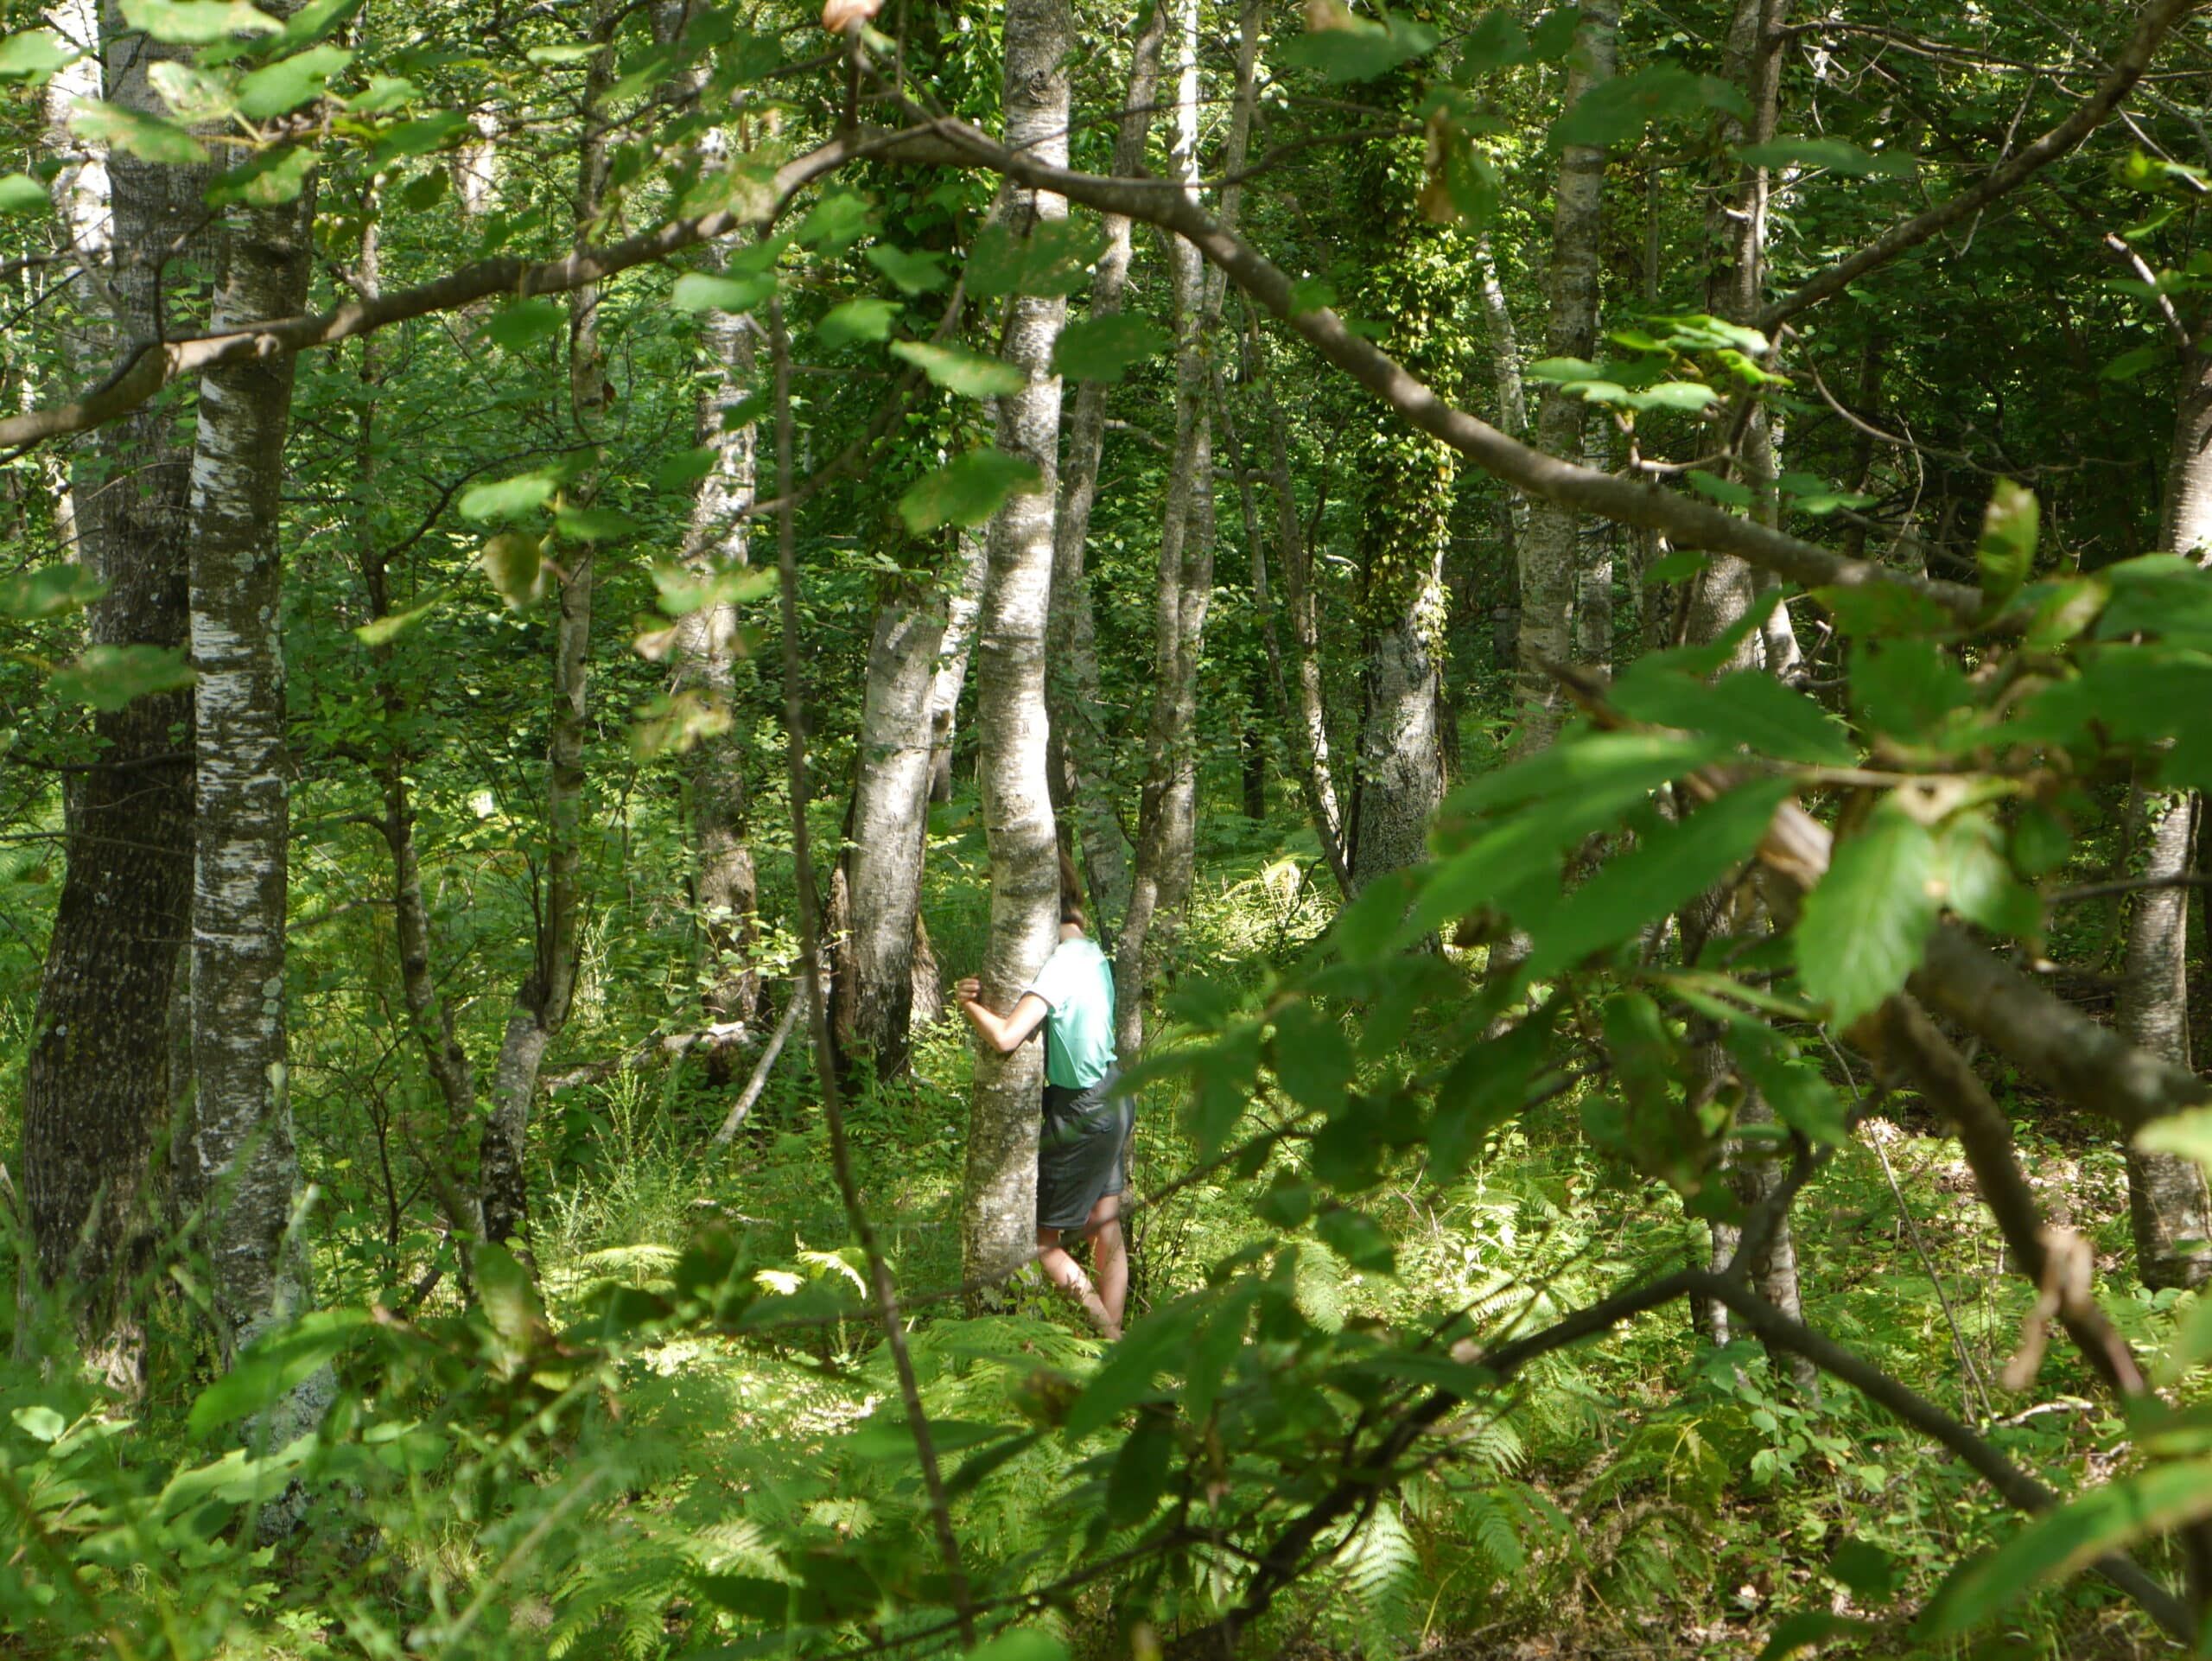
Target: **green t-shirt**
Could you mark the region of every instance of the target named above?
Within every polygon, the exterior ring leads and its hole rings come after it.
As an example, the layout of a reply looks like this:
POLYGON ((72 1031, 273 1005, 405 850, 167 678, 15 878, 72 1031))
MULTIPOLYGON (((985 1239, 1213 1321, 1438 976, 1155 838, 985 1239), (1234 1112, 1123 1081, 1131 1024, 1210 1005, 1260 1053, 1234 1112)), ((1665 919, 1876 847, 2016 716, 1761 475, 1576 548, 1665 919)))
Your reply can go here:
POLYGON ((1046 1074, 1049 1083, 1068 1088, 1085 1090, 1101 1081, 1115 1066, 1114 1025, 1115 996, 1112 968, 1099 945, 1087 936, 1061 940, 1025 992, 1035 994, 1047 1004, 1049 1012, 1046 1024, 1046 1074))

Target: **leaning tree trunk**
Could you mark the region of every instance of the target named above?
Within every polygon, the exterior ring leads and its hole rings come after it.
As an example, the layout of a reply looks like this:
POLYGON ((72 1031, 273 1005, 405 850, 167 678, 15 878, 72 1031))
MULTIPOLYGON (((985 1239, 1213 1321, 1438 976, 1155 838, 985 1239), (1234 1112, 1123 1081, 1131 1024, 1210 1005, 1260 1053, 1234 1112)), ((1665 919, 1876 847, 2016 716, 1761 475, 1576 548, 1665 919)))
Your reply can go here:
POLYGON ((931 756, 931 693, 947 623, 943 600, 932 582, 894 580, 880 604, 866 675, 852 814, 841 862, 845 911, 843 937, 834 943, 832 1029, 839 1066, 868 1068, 879 1080, 896 1076, 907 1063, 931 756))
MULTIPOLYGON (((1457 469, 1454 452, 1386 412, 1363 446, 1359 533, 1367 662, 1348 869, 1354 893, 1424 858, 1427 824, 1443 795, 1444 760, 1440 731, 1440 697, 1447 606, 1443 572, 1457 469)), ((1417 203, 1408 140, 1390 137, 1371 146, 1363 181, 1376 226, 1367 304, 1398 360, 1447 401, 1456 399, 1463 366, 1436 319, 1452 315, 1460 301, 1460 273, 1447 253, 1452 233, 1426 221, 1417 203)))
MULTIPOLYGON (((1071 820, 1097 924, 1118 929, 1129 905, 1131 883, 1128 838, 1115 805, 1110 754, 1116 739, 1101 695, 1092 602, 1086 572, 1086 544, 1103 444, 1109 387, 1101 380, 1078 382, 1068 418, 1056 523, 1047 684, 1053 752, 1052 777, 1056 810, 1071 820)), ((1122 176, 1141 172, 1158 93, 1166 7, 1146 8, 1134 41, 1127 92, 1118 125, 1110 171, 1122 176)), ((1105 244, 1094 271, 1087 318, 1103 319, 1122 311, 1132 251, 1131 220, 1110 213, 1102 219, 1105 244)))
MULTIPOLYGON (((48 942, 25 1074, 23 1104, 24 1195, 31 1239, 26 1263, 49 1287, 67 1277, 79 1282, 75 1310, 83 1335, 123 1386, 139 1377, 139 1330, 120 1297, 162 1219, 154 1149, 171 1116, 169 1012, 189 924, 193 829, 192 754, 175 737, 193 722, 189 691, 152 694, 92 719, 97 762, 64 790, 64 876, 48 942)), ((182 648, 188 635, 187 524, 191 484, 191 455, 175 443, 175 410, 156 405, 99 429, 75 457, 78 558, 108 586, 89 616, 90 644, 182 648)), ((103 175, 109 182, 108 222, 111 224, 111 330, 118 341, 157 334, 161 262, 201 226, 207 168, 157 165, 118 152, 100 176, 88 164, 73 174, 73 192, 103 175)), ((161 108, 144 73, 161 54, 132 35, 109 85, 114 102, 143 110, 161 108)), ((168 306, 190 315, 172 275, 168 306)))
MULTIPOLYGON (((1010 497, 993 517, 976 652, 979 772, 991 878, 990 922, 982 973, 984 1000, 1006 1011, 1053 949, 1057 920, 1057 839, 1047 774, 1045 659, 1052 576, 1060 395, 1051 358, 1065 313, 1065 299, 1021 296, 1013 300, 1001 354, 1027 374, 1027 385, 997 402, 997 446, 1037 467, 1043 490, 1010 497)), ((1006 1056, 985 1047, 977 1058, 966 1155, 963 1223, 963 1270, 970 1282, 997 1285, 1033 1257, 1037 1146, 1043 1080, 1041 1047, 1033 1042, 1006 1056)), ((1005 143, 1058 166, 1068 156, 1070 16, 1065 0, 1010 0, 1003 14, 1005 143)), ((1066 215, 1063 197, 1009 185, 1001 200, 1004 220, 1018 232, 1066 215)))
MULTIPOLYGON (((2160 787, 2150 776, 2139 775, 2130 797, 2132 875, 2148 885, 2131 897, 2115 1024, 2132 1044, 2180 1066, 2190 1066, 2187 953, 2189 890, 2183 882, 2195 870, 2200 807, 2196 792, 2160 787)), ((2212 1201, 2202 1168, 2193 1159, 2131 1148, 2127 1151, 2131 1215, 2139 1278, 2152 1288, 2198 1286, 2212 1276, 2212 1201)), ((2212 366, 2200 338, 2188 348, 2168 477, 2164 545, 2203 564, 2212 554, 2212 366)))
MULTIPOLYGON (((516 1243, 529 1263, 529 1213, 524 1163, 528 1128, 544 1054, 568 1021, 575 987, 582 896, 583 810, 587 780, 582 760, 588 712, 588 655, 594 576, 591 547, 582 543, 574 549, 560 586, 552 650, 552 705, 547 767, 544 898, 531 965, 518 989, 493 1073, 491 1105, 480 1141, 478 1185, 484 1239, 497 1244, 516 1243)), ((597 284, 575 290, 569 307, 569 401, 575 426, 587 438, 595 431, 608 392, 599 342, 597 284)), ((574 219, 580 241, 596 220, 608 173, 604 136, 588 140, 580 159, 574 219)), ((602 48, 588 70, 585 105, 588 119, 614 76, 613 51, 602 48)), ((610 30, 620 12, 604 7, 600 29, 610 30)), ((588 499, 588 481, 575 494, 588 499)))
MULTIPOLYGON (((1539 501, 1532 505, 1516 545, 1520 604, 1517 676, 1524 749, 1548 744, 1565 714, 1560 689, 1548 666, 1574 660, 1573 612, 1580 572, 1578 516, 1565 507, 1539 501)), ((1589 359, 1594 349, 1599 314, 1603 191, 1608 155, 1603 147, 1568 145, 1561 152, 1555 188, 1547 356, 1589 359)), ((1564 101, 1569 108, 1615 74, 1618 0, 1594 0, 1583 6, 1564 101)), ((1548 384, 1540 392, 1535 426, 1536 448, 1570 461, 1583 461, 1587 407, 1580 398, 1548 384)))
MULTIPOLYGON (((1196 245, 1173 236, 1167 242, 1178 340, 1175 393, 1176 438, 1166 487, 1158 563, 1154 652, 1154 691, 1147 728, 1146 760, 1129 901, 1115 951, 1117 1051, 1133 1060, 1143 1047, 1145 1001, 1173 945, 1194 877, 1198 673, 1213 574, 1212 443, 1206 355, 1220 303, 1196 245)), ((1179 67, 1168 175, 1193 201, 1198 195, 1198 19, 1197 0, 1179 0, 1175 16, 1179 67)), ((1234 175, 1242 157, 1231 157, 1224 170, 1234 175)))
MULTIPOLYGON (((212 1268, 211 1290, 226 1363, 260 1331, 306 1308, 311 1298, 308 1251, 294 1212, 301 1185, 289 1102, 285 981, 289 806, 279 517, 296 359, 279 353, 209 371, 201 381, 191 513, 191 640, 196 674, 197 838, 192 909, 192 1045, 195 1085, 192 1151, 212 1268)), ((297 315, 305 305, 313 259, 311 193, 290 206, 245 209, 230 228, 214 310, 217 328, 297 315)), ((296 1429, 329 1393, 328 1373, 319 1373, 276 1414, 296 1429)))

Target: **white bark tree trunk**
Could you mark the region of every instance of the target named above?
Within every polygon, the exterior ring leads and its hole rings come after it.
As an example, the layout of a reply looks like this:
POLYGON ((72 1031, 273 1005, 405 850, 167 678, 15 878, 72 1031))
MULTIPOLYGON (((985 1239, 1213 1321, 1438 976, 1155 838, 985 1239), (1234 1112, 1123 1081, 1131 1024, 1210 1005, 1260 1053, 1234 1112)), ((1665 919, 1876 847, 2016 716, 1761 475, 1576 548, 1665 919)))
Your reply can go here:
MULTIPOLYGON (((1554 504, 1533 503, 1516 550, 1520 589, 1517 685, 1522 716, 1522 746, 1531 750, 1549 743, 1565 714, 1560 692, 1545 664, 1572 662, 1576 656, 1573 617, 1581 563, 1577 515, 1554 504)), ((1561 153, 1555 191, 1546 355, 1590 358, 1594 349, 1599 314, 1603 194, 1607 154, 1603 147, 1569 145, 1561 153)), ((1563 102, 1567 109, 1615 74, 1619 0, 1594 0, 1584 6, 1563 102)), ((1586 405, 1558 386, 1547 385, 1539 395, 1534 439, 1539 449, 1569 461, 1583 461, 1586 405)))
MULTIPOLYGON (((1086 543, 1103 444, 1109 386, 1102 381, 1078 382, 1067 420, 1056 524, 1047 686, 1054 753, 1052 775, 1056 810, 1071 820, 1097 925, 1118 929, 1129 907, 1131 848, 1114 800, 1112 720, 1103 709, 1096 655, 1095 617, 1086 571, 1086 543)), ((1146 9, 1132 45, 1131 66, 1111 166, 1117 175, 1141 171, 1159 90, 1166 7, 1146 9)), ((1109 214, 1101 221, 1106 244, 1095 269, 1087 317, 1103 319, 1122 311, 1133 249, 1131 223, 1124 215, 1109 214)))
MULTIPOLYGON (((193 1054, 196 1088, 192 1149, 213 1276, 211 1289, 226 1363, 260 1331, 305 1308, 311 1300, 308 1255, 299 1226, 300 1179, 289 1104, 285 969, 289 812, 282 623, 281 489, 296 360, 280 354, 208 372, 201 382, 191 505, 191 642, 196 671, 197 836, 192 910, 193 1054)), ((214 328, 296 315, 305 304, 311 268, 312 194, 289 206, 243 210, 230 226, 214 308, 214 328)), ((328 1399, 327 1372, 276 1410, 270 1435, 280 1443, 328 1399)))
MULTIPOLYGON (((1063 299, 1021 296, 1013 301, 1001 355, 1028 375, 1027 385, 997 403, 997 445, 1039 468, 1044 491, 1010 497, 990 521, 987 576, 976 642, 979 770, 991 876, 990 925, 982 974, 983 998, 1005 1011, 1050 953, 1057 936, 1057 841, 1048 778, 1045 659, 1052 579, 1060 390, 1050 363, 1066 307, 1063 299)), ((1034 1248, 1036 1164, 1043 1077, 1040 1046, 1031 1043, 1004 1057, 986 1047, 978 1054, 966 1153, 963 1226, 964 1273, 970 1281, 1000 1282, 1031 1260, 1034 1248)), ((1005 143, 1064 167, 1068 156, 1070 19, 1065 0, 1009 0, 1004 16, 1005 143)), ((1066 215, 1064 198, 1009 185, 1001 200, 1004 218, 1017 229, 1066 215)))
POLYGON ((936 803, 950 800, 953 752, 958 707, 967 678, 988 565, 987 540, 963 530, 958 536, 958 568, 955 586, 948 600, 946 621, 930 693, 931 747, 930 799, 936 803))

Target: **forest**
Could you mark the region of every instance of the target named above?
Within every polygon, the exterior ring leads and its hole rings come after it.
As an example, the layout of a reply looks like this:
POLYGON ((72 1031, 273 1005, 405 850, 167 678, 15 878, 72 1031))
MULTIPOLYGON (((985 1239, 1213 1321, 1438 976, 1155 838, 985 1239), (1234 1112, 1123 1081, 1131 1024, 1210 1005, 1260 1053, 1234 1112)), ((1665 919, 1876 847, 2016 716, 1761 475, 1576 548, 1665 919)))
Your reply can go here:
POLYGON ((2212 27, 2196 0, 22 0, 0 10, 0 1654, 33 1658, 966 1658, 995 1661, 2146 1657, 2212 1653, 2212 27))

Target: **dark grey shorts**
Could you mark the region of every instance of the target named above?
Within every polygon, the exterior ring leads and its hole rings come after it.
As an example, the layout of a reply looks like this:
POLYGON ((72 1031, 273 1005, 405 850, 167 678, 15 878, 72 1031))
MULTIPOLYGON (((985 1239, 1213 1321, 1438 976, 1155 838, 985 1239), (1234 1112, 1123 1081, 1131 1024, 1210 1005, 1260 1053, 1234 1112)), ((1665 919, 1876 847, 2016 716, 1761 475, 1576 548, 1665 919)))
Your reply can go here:
POLYGON ((1128 1149, 1134 1123, 1134 1104, 1125 1096, 1116 1094, 1117 1074, 1110 1072, 1097 1084, 1084 1091, 1047 1084, 1045 1088, 1039 1144, 1037 1219, 1039 1227, 1068 1230, 1081 1228, 1101 1197, 1122 1193, 1126 1184, 1128 1149))

